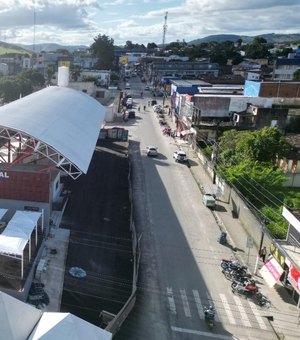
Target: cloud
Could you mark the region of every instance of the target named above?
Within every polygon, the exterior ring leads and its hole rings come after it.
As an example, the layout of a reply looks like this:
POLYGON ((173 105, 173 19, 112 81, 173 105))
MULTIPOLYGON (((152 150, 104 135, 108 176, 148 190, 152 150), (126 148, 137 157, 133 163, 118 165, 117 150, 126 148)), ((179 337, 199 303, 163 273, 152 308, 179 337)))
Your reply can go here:
POLYGON ((168 12, 166 43, 182 39, 189 41, 212 34, 237 34, 254 36, 263 33, 298 33, 300 28, 299 20, 300 4, 299 0, 251 0, 151 0, 114 0, 110 1, 90 0, 0 0, 0 40, 9 40, 9 42, 30 43, 33 39, 34 12, 35 14, 35 25, 36 43, 48 41, 64 44, 81 44, 90 45, 97 34, 105 34, 114 39, 115 43, 121 45, 129 40, 135 43, 146 44, 150 42, 161 43, 162 39, 165 13, 168 12))

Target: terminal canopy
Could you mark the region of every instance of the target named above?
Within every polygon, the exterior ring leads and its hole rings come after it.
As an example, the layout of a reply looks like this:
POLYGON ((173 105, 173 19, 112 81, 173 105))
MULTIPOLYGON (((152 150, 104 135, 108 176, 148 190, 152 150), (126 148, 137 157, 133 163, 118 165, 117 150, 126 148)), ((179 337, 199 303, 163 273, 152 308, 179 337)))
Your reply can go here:
MULTIPOLYGON (((41 158, 47 158, 53 163, 53 167, 59 167, 74 179, 78 178, 83 173, 87 173, 88 167, 93 154, 105 113, 104 108, 99 102, 90 96, 82 92, 66 87, 51 86, 20 99, 0 107, 0 148, 6 148, 13 151, 14 142, 18 147, 15 151, 18 155, 17 159, 14 159, 13 163, 17 163, 19 158, 23 162, 34 153, 39 153, 41 158), (21 144, 21 150, 20 152, 19 144, 21 144)), ((1 156, 3 162, 11 162, 6 160, 1 156)), ((1 151, 1 155, 6 154, 1 151)), ((46 170, 52 167, 47 167, 46 170)))

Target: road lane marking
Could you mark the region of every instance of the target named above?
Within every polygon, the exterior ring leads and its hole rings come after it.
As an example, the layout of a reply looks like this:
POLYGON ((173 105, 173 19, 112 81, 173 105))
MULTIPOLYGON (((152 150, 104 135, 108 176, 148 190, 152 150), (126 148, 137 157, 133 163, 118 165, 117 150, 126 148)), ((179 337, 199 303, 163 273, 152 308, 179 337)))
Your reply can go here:
POLYGON ((264 322, 263 318, 261 317, 259 312, 256 306, 253 302, 249 300, 249 302, 248 300, 251 309, 261 329, 266 330, 267 330, 267 327, 265 323, 264 322))
POLYGON ((191 317, 191 314, 189 305, 188 300, 185 289, 180 289, 180 292, 183 305, 185 315, 188 317, 191 317))
POLYGON ((183 333, 194 334, 208 337, 215 338, 219 339, 232 340, 232 336, 228 336, 220 334, 216 334, 209 332, 199 331, 190 329, 175 327, 176 326, 171 326, 172 331, 177 332, 183 333))
POLYGON ((246 312, 242 304, 240 299, 236 296, 233 296, 233 297, 238 308, 242 318, 241 319, 243 324, 247 327, 251 327, 251 324, 249 320, 246 312))
POLYGON ((196 303, 196 305, 200 319, 204 319, 204 315, 203 306, 202 306, 198 290, 193 290, 194 299, 196 303))
POLYGON ((176 307, 173 295, 173 291, 172 288, 167 287, 167 294, 169 305, 170 310, 172 314, 176 314, 177 313, 176 311, 176 307))
POLYGON ((224 306, 224 309, 227 315, 228 319, 231 324, 236 324, 236 322, 230 309, 230 307, 225 295, 223 294, 219 294, 222 302, 224 306))

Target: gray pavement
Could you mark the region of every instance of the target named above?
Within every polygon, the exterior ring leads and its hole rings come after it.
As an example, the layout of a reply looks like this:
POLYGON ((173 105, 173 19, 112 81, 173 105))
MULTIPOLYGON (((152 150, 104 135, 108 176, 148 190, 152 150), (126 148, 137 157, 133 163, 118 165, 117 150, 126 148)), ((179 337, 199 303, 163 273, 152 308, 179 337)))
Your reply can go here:
MULTIPOLYGON (((253 248, 247 248, 247 242, 248 234, 243 227, 238 218, 233 218, 229 203, 218 201, 218 207, 217 211, 212 211, 220 228, 220 233, 224 230, 227 234, 228 245, 232 248, 233 256, 243 263, 248 265, 249 271, 253 274, 255 269, 256 261, 258 261, 258 270, 255 276, 260 288, 261 292, 269 298, 272 304, 271 308, 262 312, 262 315, 266 317, 274 331, 274 339, 300 339, 300 313, 295 303, 282 285, 278 284, 271 288, 265 283, 263 278, 259 275, 259 269, 263 264, 261 260, 257 258, 258 250, 254 243, 253 248)), ((192 163, 190 170, 203 193, 205 191, 215 193, 217 192, 217 185, 212 183, 212 180, 205 170, 196 153, 187 143, 176 137, 175 140, 179 148, 185 151, 192 163)), ((177 127, 170 117, 167 117, 168 123, 173 130, 177 127)))

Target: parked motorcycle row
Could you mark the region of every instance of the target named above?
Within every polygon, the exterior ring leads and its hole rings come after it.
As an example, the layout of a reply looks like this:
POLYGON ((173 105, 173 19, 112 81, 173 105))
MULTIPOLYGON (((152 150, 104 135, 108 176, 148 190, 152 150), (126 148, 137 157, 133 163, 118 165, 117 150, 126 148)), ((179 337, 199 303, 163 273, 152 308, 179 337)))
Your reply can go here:
POLYGON ((230 260, 222 259, 221 264, 222 272, 226 278, 232 282, 231 286, 232 292, 246 297, 255 300, 260 307, 268 308, 271 306, 271 302, 259 291, 259 287, 256 285, 256 281, 253 279, 252 275, 247 272, 247 266, 242 265, 241 266, 237 260, 230 260))
POLYGON ((154 105, 153 108, 154 112, 158 113, 157 114, 157 118, 159 119, 159 123, 163 128, 162 132, 163 132, 164 135, 166 135, 174 137, 175 135, 171 128, 168 124, 166 120, 165 119, 165 115, 166 113, 163 107, 159 105, 154 105))

